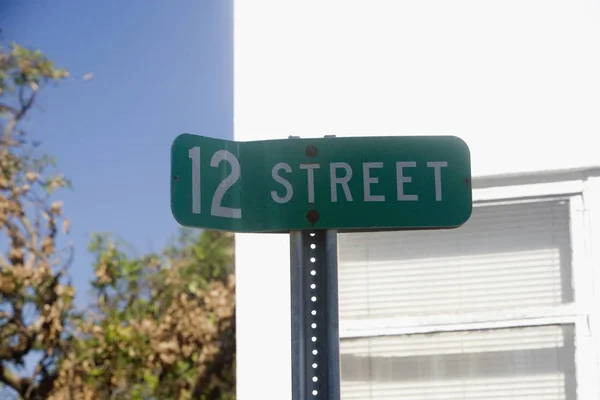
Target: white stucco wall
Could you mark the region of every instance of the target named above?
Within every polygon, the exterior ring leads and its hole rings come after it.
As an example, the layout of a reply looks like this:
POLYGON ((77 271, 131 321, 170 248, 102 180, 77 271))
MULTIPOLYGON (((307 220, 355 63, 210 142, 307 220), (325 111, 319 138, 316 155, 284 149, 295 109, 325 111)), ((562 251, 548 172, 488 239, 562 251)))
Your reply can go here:
MULTIPOLYGON (((600 3, 595 0, 412 1, 398 0, 255 0, 251 1, 235 0, 235 140, 285 138, 289 135, 317 137, 332 133, 341 136, 454 134, 464 139, 471 149, 474 176, 599 165, 600 155, 595 143, 600 141, 600 3)), ((237 235, 238 328, 238 399, 288 399, 290 391, 289 266, 287 235, 237 235)))

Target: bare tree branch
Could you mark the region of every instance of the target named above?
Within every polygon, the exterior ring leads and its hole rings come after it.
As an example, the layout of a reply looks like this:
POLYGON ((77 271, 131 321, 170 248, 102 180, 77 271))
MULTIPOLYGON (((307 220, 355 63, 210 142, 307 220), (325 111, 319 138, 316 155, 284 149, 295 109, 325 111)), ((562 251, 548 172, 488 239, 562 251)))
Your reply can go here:
POLYGON ((26 332, 21 331, 18 335, 18 343, 14 346, 8 346, 0 347, 0 361, 9 360, 19 359, 25 355, 30 351, 33 344, 34 337, 29 332, 25 331, 26 332))
POLYGON ((8 220, 4 222, 8 231, 9 235, 14 247, 18 247, 22 246, 26 248, 30 253, 39 256, 39 248, 37 247, 38 243, 37 242, 29 241, 27 239, 22 233, 20 229, 12 222, 8 220))
POLYGON ((25 228, 26 231, 31 242, 30 246, 38 250, 38 245, 39 239, 38 235, 36 231, 24 213, 19 219, 19 220, 25 228))
POLYGON ((1 361, 0 364, 0 382, 14 389, 19 392, 22 386, 22 379, 15 376, 11 373, 5 369, 5 367, 1 361))
POLYGON ((19 111, 16 109, 5 104, 0 104, 0 112, 5 111, 7 111, 16 115, 19 111))
MULTIPOLYGON (((5 129, 3 136, 3 143, 8 142, 12 135, 16 126, 20 121, 27 113, 30 109, 34 103, 37 92, 35 90, 28 99, 24 100, 22 96, 22 91, 20 94, 21 109, 16 113, 14 117, 10 119, 5 129)), ((4 144, 2 150, 0 153, 0 157, 5 157, 8 152, 8 146, 4 144)))
POLYGON ((26 238, 23 236, 21 231, 16 224, 9 220, 5 220, 4 223, 8 232, 10 238, 13 244, 13 245, 22 246, 26 246, 27 242, 26 238))

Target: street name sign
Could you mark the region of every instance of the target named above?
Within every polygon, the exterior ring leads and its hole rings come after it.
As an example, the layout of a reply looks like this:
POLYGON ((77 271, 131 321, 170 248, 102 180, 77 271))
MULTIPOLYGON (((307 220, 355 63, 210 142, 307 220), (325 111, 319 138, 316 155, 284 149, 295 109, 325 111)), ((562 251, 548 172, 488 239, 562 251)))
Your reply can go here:
POLYGON ((183 226, 238 232, 286 232, 311 229, 347 231, 362 231, 457 228, 467 221, 472 211, 470 152, 465 142, 454 136, 342 137, 303 139, 298 138, 260 141, 238 142, 182 133, 174 140, 171 150, 171 210, 176 220, 183 226))

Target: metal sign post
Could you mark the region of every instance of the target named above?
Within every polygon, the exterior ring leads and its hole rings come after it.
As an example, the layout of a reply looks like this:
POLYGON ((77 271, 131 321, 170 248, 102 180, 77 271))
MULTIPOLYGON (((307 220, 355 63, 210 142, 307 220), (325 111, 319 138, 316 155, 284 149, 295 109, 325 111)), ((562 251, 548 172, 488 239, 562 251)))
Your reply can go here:
POLYGON ((333 230, 317 230, 313 231, 294 231, 290 232, 291 246, 291 296, 292 400, 340 400, 340 363, 339 340, 338 290, 337 244, 337 232, 333 230))

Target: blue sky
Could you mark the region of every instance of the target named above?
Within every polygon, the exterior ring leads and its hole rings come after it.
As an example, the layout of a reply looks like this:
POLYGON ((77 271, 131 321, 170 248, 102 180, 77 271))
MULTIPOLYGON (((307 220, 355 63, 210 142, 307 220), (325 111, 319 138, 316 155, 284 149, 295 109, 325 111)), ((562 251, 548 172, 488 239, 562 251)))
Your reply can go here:
POLYGON ((48 88, 40 99, 39 108, 31 118, 29 132, 43 141, 43 150, 56 156, 62 171, 73 181, 74 190, 63 195, 66 216, 72 219, 71 238, 77 248, 71 274, 82 296, 91 277, 91 258, 87 251, 88 235, 93 232, 116 232, 131 243, 137 251, 159 250, 178 229, 169 209, 170 144, 178 134, 185 132, 224 138, 233 137, 233 0, 181 0, 175 1, 110 0, 96 1, 59 0, 2 0, 0 7, 0 25, 4 44, 14 40, 23 45, 40 49, 59 66, 67 68, 72 73, 68 81, 55 88, 48 88), (93 78, 85 82, 83 75, 93 72, 93 78))

